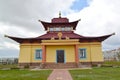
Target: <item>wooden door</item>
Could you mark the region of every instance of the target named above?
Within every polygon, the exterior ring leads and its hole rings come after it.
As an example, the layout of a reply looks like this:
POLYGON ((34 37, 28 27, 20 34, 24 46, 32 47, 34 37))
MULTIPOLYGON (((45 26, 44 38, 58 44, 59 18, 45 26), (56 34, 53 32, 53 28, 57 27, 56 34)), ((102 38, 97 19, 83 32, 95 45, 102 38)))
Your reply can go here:
POLYGON ((64 63, 64 50, 57 50, 57 63, 64 63))

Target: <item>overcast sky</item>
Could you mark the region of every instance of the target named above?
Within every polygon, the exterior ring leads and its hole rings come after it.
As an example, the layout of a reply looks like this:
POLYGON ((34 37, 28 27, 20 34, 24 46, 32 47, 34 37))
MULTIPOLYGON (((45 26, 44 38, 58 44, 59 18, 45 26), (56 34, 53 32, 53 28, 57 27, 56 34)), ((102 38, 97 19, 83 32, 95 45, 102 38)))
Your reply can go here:
POLYGON ((120 0, 0 0, 0 57, 18 57, 19 53, 19 44, 12 40, 4 37, 4 34, 6 34, 10 36, 23 37, 36 37, 41 35, 45 33, 43 27, 40 22, 38 22, 39 19, 45 21, 51 21, 51 19, 58 16, 59 11, 61 11, 63 17, 68 17, 70 21, 81 19, 81 20, 79 23, 75 32, 81 35, 86 36, 100 36, 110 34, 115 32, 117 34, 113 36, 104 41, 102 44, 103 45, 102 50, 109 50, 114 49, 120 47, 120 21, 120 8, 119 10, 120 4, 120 0))

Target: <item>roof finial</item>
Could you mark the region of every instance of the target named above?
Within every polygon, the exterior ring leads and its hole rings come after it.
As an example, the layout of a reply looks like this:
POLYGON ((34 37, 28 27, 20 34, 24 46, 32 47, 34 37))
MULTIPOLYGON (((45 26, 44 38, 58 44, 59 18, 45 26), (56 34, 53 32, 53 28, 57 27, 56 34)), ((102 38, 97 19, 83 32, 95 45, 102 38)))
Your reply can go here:
POLYGON ((61 18, 61 11, 59 11, 59 18, 61 18))
POLYGON ((10 37, 8 35, 4 35, 4 37, 10 37))

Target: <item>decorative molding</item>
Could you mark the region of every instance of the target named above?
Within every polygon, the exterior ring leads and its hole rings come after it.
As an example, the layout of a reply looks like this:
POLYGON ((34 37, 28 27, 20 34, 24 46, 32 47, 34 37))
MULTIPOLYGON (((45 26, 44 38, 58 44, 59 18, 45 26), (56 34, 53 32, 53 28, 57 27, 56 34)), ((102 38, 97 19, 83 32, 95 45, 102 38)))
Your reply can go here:
POLYGON ((69 40, 69 37, 66 36, 66 40, 69 40))
POLYGON ((62 32, 59 32, 58 35, 60 41, 62 37, 62 32))
POLYGON ((51 40, 55 40, 55 38, 53 37, 51 37, 51 40))

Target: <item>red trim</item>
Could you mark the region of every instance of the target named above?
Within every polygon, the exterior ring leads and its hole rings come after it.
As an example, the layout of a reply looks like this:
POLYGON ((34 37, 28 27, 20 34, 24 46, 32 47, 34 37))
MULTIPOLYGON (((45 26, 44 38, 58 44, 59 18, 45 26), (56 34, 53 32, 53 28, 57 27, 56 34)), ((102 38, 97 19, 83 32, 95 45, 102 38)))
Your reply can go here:
POLYGON ((75 62, 78 63, 79 63, 78 52, 78 45, 75 45, 75 62))

